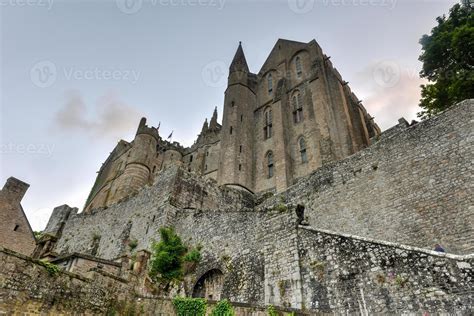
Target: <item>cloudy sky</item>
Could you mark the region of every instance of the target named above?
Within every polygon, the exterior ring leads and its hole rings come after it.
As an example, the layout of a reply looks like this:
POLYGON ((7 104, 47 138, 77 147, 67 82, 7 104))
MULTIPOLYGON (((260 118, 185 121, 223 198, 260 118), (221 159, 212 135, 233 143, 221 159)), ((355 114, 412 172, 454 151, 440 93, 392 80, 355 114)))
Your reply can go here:
POLYGON ((22 203, 33 228, 38 231, 45 226, 53 207, 64 204, 82 208, 100 166, 120 138, 131 140, 141 116, 145 116, 154 127, 161 121, 160 133, 167 136, 174 129, 174 139, 186 145, 192 144, 205 118, 210 116, 215 106, 222 112, 227 66, 241 40, 251 71, 258 71, 278 38, 308 42, 315 38, 356 94, 383 129, 396 124, 398 118, 415 119, 421 81, 418 76, 421 65, 418 59, 420 52, 419 38, 435 25, 435 18, 447 12, 456 0, 220 0, 91 0, 87 1, 31 0, 0 0, 0 68, 0 181, 2 185, 9 176, 14 176, 32 185, 22 203))

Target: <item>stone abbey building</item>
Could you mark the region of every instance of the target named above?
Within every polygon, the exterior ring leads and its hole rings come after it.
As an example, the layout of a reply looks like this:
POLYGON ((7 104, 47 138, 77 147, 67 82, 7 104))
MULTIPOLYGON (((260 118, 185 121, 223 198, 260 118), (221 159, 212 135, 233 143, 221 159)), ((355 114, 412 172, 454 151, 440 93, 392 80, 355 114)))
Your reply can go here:
POLYGON ((86 211, 111 205, 128 196, 147 184, 151 184, 159 173, 170 165, 179 164, 189 171, 216 180, 218 184, 240 188, 253 193, 270 192, 281 192, 291 186, 300 178, 309 174, 327 163, 342 159, 368 146, 373 138, 380 134, 379 128, 315 41, 304 43, 279 39, 258 74, 250 73, 242 47, 240 43, 229 69, 228 85, 225 93, 222 125, 218 123, 217 109, 209 122, 204 122, 202 130, 193 146, 185 149, 177 143, 170 143, 161 138, 156 128, 148 127, 145 118, 141 121, 135 138, 132 142, 120 141, 103 165, 86 204, 86 211))
MULTIPOLYGON (((176 295, 206 298, 211 302, 226 298, 235 306, 237 315, 265 315, 266 306, 273 305, 280 311, 300 315, 343 315, 444 314, 471 315, 474 308, 474 100, 466 100, 425 121, 408 123, 402 118, 391 128, 382 133, 315 41, 307 43, 278 40, 258 75, 250 72, 240 44, 230 67, 222 123, 218 122, 217 112, 205 123, 194 145, 188 148, 166 141, 142 118, 133 142, 120 141, 100 169, 83 211, 64 204, 54 209, 47 226, 30 257, 20 255, 4 241, 0 250, 0 310, 9 313, 93 314, 136 313, 147 315, 175 315, 170 299, 176 295), (159 229, 163 227, 173 227, 188 247, 201 247, 201 261, 186 271, 183 281, 159 294, 146 272, 152 241, 160 239, 159 229), (63 271, 51 278, 41 259, 56 264, 63 271), (436 244, 441 244, 445 252, 433 251, 436 244)), ((28 185, 11 178, 0 195, 1 212, 16 208, 16 216, 3 216, 20 221, 19 203, 28 185)), ((13 221, 5 222, 4 231, 13 230, 13 221)), ((22 230, 26 246, 31 234, 22 230)))

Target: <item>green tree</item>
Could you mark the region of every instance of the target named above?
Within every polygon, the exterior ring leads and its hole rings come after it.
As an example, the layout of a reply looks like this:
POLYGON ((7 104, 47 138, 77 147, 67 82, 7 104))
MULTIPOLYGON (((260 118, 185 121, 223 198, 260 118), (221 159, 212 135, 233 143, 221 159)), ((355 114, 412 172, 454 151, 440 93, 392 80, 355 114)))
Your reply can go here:
POLYGON ((160 228, 160 234, 161 238, 160 242, 152 244, 152 251, 153 255, 150 264, 150 272, 149 274, 152 279, 156 281, 160 277, 168 281, 175 279, 181 279, 183 275, 183 258, 187 252, 187 248, 183 244, 180 237, 175 232, 173 228, 160 228))
POLYGON ((433 28, 430 35, 424 34, 420 40, 422 47, 422 53, 418 59, 423 62, 423 68, 419 76, 428 79, 429 83, 422 86, 420 106, 423 110, 417 114, 420 118, 426 118, 438 113, 460 101, 474 97, 474 17, 471 6, 466 0, 461 4, 456 4, 451 9, 448 17, 444 16, 436 18, 438 25, 433 28))

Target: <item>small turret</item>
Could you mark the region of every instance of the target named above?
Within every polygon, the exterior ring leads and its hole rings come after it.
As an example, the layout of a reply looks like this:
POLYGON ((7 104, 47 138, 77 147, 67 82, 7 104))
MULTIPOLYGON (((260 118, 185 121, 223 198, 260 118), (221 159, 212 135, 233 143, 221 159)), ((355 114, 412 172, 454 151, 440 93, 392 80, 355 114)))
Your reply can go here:
POLYGON ((237 71, 249 73, 249 69, 246 60, 241 43, 239 41, 239 45, 235 55, 229 68, 229 73, 231 73, 237 71))
POLYGON ((215 107, 212 118, 211 118, 209 126, 209 130, 212 131, 217 131, 219 129, 219 125, 217 121, 218 115, 217 111, 217 107, 215 107))
POLYGON ((248 86, 248 81, 250 72, 247 63, 241 43, 239 41, 239 45, 234 57, 229 68, 228 86, 236 84, 240 84, 248 86))
POLYGON ((203 135, 208 131, 209 127, 208 123, 207 118, 206 118, 201 131, 201 135, 203 135))
POLYGON ((153 137, 158 141, 159 140, 159 136, 158 129, 154 127, 148 127, 146 124, 147 121, 145 117, 143 117, 140 121, 137 131, 136 135, 145 134, 147 134, 153 137))

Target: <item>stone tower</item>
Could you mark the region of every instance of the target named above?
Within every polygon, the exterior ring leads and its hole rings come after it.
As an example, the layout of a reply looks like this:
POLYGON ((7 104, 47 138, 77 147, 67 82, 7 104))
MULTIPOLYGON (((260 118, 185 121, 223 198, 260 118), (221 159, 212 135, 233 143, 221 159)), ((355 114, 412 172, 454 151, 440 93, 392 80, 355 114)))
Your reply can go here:
POLYGON ((253 137, 254 133, 253 118, 253 112, 257 104, 256 97, 256 92, 257 80, 256 75, 250 73, 242 47, 240 42, 236 53, 229 68, 228 86, 225 92, 223 117, 221 137, 221 148, 225 148, 225 150, 221 150, 220 154, 218 176, 218 183, 228 185, 242 187, 253 192, 253 162, 254 142, 253 137))
POLYGON ((116 185, 116 192, 113 199, 117 200, 128 195, 136 193, 138 190, 150 181, 150 177, 152 170, 152 161, 155 157, 154 154, 156 151, 157 145, 159 138, 157 128, 146 126, 146 118, 142 118, 139 125, 135 138, 134 138, 132 150, 128 151, 126 163, 123 173, 116 185))

